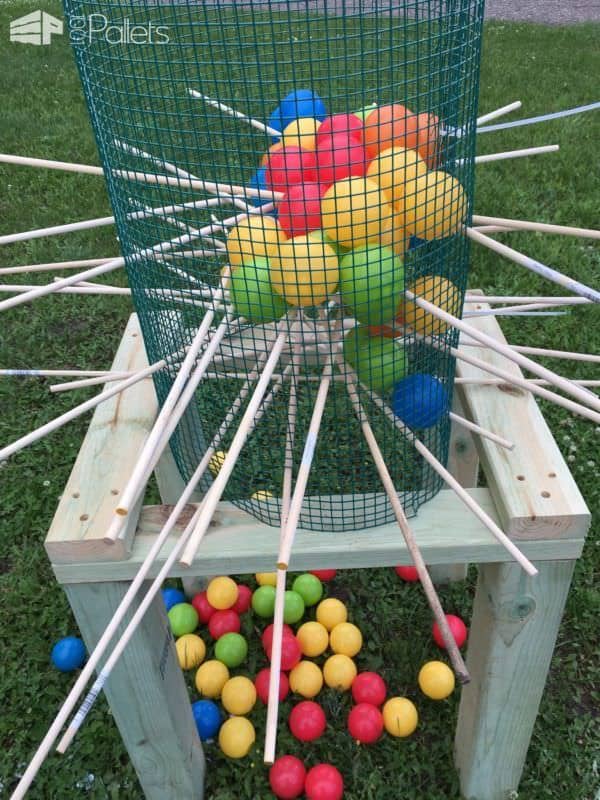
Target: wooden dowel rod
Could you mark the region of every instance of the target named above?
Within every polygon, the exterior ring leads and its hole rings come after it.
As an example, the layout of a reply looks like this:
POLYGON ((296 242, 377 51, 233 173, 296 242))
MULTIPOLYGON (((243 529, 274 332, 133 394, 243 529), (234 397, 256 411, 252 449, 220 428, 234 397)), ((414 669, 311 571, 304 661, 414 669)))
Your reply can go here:
POLYGON ((570 235, 585 238, 600 239, 600 230, 589 229, 569 226, 545 223, 534 221, 529 221, 480 215, 473 215, 473 223, 480 225, 500 226, 511 229, 555 234, 570 235))
POLYGON ((246 122, 253 127, 262 132, 280 138, 281 136, 281 131, 267 125, 235 109, 209 97, 193 89, 188 88, 188 92, 192 97, 203 100, 208 104, 220 110, 230 116, 246 122))
POLYGON ((494 433, 463 417, 458 415, 454 412, 449 412, 450 419, 466 429, 475 433, 484 438, 486 438, 509 450, 513 450, 515 446, 514 442, 512 442, 494 433))
MULTIPOLYGON (((522 388, 526 391, 532 391, 530 387, 533 386, 542 387, 550 385, 549 382, 542 379, 532 379, 528 378, 516 384, 514 380, 499 378, 469 378, 457 377, 453 381, 458 384, 487 385, 501 385, 505 386, 511 383, 522 388)), ((600 386, 600 380, 587 379, 573 380, 574 385, 586 387, 596 387, 600 386)), ((469 360, 462 354, 457 357, 463 360, 469 360)), ((595 421, 597 417, 589 417, 595 421)), ((573 412, 580 414, 580 411, 573 412)), ((577 408, 583 408, 581 405, 577 408)))
POLYGON ((0 236, 0 245, 4 245, 22 241, 26 241, 42 237, 58 235, 112 225, 115 220, 114 216, 103 217, 59 225, 0 236))
POLYGON ((114 260, 118 256, 112 256, 103 258, 95 259, 76 260, 60 262, 36 264, 21 266, 0 268, 0 275, 4 275, 30 273, 67 269, 71 269, 96 266, 114 260))
POLYGON ((20 156, 9 154, 0 154, 0 163, 45 168, 76 173, 103 176, 104 172, 101 167, 68 162, 29 157, 20 156))
MULTIPOLYGON (((550 308, 559 308, 558 304, 548 303, 532 303, 528 304, 519 304, 512 306, 506 306, 499 308, 495 308, 465 311, 462 318, 466 319, 474 317, 489 316, 515 316, 524 315, 532 312, 550 308)), ((567 313, 561 310, 551 313, 558 314, 567 313)))
MULTIPOLYGON (((503 160, 557 152, 560 148, 558 144, 552 145, 526 148, 509 151, 498 152, 489 154, 478 155, 474 159, 474 164, 479 164, 493 162, 503 160)), ((457 164, 461 165, 465 163, 465 159, 457 159, 457 164)))
POLYGON ((496 109, 477 118, 476 123, 477 126, 482 125, 490 121, 519 109, 522 105, 522 101, 516 101, 496 109))
POLYGON ((75 377, 79 376, 92 377, 99 377, 104 379, 116 376, 117 378, 128 377, 134 373, 128 372, 116 372, 97 370, 41 369, 0 369, 0 376, 42 377, 75 377))
POLYGON ((555 297, 551 296, 529 296, 491 295, 477 294, 467 290, 465 297, 465 303, 505 304, 510 303, 527 304, 541 302, 550 304, 565 305, 586 305, 593 302, 586 298, 572 295, 555 297))
POLYGON ((60 393, 60 392, 76 390, 106 383, 110 383, 130 376, 133 373, 109 373, 105 375, 96 376, 92 376, 84 379, 54 384, 49 387, 50 393, 60 393))
MULTIPOLYGON (((128 287, 106 286, 93 287, 88 285, 75 285, 58 289, 51 294, 64 294, 84 296, 88 295, 95 296, 103 295, 118 296, 131 296, 131 291, 128 287)), ((39 286, 35 284, 0 284, 0 293, 11 293, 18 297, 35 290, 39 286)), ((45 287, 45 284, 40 285, 45 287)))

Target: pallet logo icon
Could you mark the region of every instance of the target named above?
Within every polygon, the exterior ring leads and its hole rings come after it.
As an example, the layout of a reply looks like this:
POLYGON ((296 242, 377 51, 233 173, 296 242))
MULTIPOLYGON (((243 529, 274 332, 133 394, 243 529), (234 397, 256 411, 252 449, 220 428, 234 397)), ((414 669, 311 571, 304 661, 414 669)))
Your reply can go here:
POLYGON ((40 10, 37 10, 10 22, 10 41, 36 45, 50 45, 52 35, 62 35, 64 26, 62 21, 47 13, 40 10))

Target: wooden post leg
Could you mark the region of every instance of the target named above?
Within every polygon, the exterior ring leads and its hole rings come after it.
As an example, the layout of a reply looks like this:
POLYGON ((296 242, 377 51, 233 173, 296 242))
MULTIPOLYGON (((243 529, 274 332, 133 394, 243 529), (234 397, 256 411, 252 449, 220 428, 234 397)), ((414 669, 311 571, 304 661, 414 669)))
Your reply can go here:
POLYGON ((518 786, 550 663, 574 567, 575 561, 538 562, 539 574, 534 578, 528 578, 519 567, 510 563, 481 565, 468 646, 467 665, 473 681, 462 690, 455 744, 455 760, 460 776, 462 795, 469 800, 505 800, 518 786))
MULTIPOLYGON (((145 794, 147 800, 202 800, 205 764, 202 748, 191 713, 190 700, 177 660, 162 598, 158 595, 152 603, 134 637, 115 668, 105 687, 105 692, 114 717, 145 794)), ((71 584, 64 587, 86 645, 90 650, 95 645, 129 585, 125 582, 105 583, 71 584)), ((131 613, 138 607, 134 602, 131 613)), ((120 628, 130 619, 129 614, 120 628)), ((80 735, 86 736, 84 728, 80 735)))

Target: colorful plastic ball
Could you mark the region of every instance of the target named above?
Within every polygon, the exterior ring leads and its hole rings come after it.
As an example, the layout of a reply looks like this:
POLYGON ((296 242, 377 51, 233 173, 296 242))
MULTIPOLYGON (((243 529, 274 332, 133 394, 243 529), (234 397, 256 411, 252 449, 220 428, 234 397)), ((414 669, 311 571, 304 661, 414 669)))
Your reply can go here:
POLYGON ((416 150, 411 150, 401 147, 392 147, 381 152, 371 162, 367 170, 367 177, 375 181, 385 194, 389 202, 393 204, 403 204, 405 196, 416 190, 416 180, 427 173, 427 165, 416 150))
POLYGON ((223 687, 229 678, 229 672, 226 665, 220 661, 216 660, 210 660, 205 662, 198 668, 195 678, 195 684, 198 691, 202 696, 213 699, 218 698, 220 695, 223 687))
POLYGON ((319 182, 326 186, 352 176, 363 176, 367 173, 368 159, 366 151, 362 143, 350 138, 345 134, 337 134, 322 139, 317 150, 317 172, 319 182))
POLYGON ((69 636, 61 639, 54 644, 51 653, 51 662, 60 672, 71 672, 81 667, 84 663, 86 659, 86 648, 81 638, 73 636, 69 636))
POLYGON ((205 741, 213 739, 218 732, 223 722, 223 718, 220 710, 216 703, 210 700, 204 699, 192 703, 192 712, 200 740, 205 741))
POLYGON ((455 678, 453 672, 444 662, 436 661, 431 661, 424 664, 418 675, 418 682, 422 692, 428 697, 435 700, 442 700, 448 697, 453 691, 455 687, 455 678))
POLYGON ((228 633, 239 633, 241 626, 241 621, 239 615, 233 609, 217 610, 211 617, 208 623, 208 629, 211 636, 214 640, 218 640, 224 635, 228 633))
POLYGON ((344 622, 337 625, 331 630, 330 637, 330 644, 331 650, 335 653, 343 654, 352 658, 359 652, 362 647, 363 640, 362 633, 355 624, 344 622))
POLYGON ((290 755, 285 755, 280 757, 274 762, 269 771, 269 781, 271 789, 275 796, 279 800, 295 800, 303 793, 306 774, 306 770, 300 759, 290 755))
POLYGON ((186 634, 178 638, 175 645, 179 666, 184 670, 196 668, 202 663, 206 655, 206 647, 204 641, 198 636, 194 634, 186 634))
POLYGON ((170 625, 173 636, 177 638, 186 634, 194 632, 198 626, 199 622, 199 616, 194 606, 188 603, 178 603, 169 610, 168 615, 170 625))
POLYGON ((346 247, 357 247, 371 241, 377 240, 393 211, 384 194, 376 182, 363 177, 351 177, 336 182, 327 191, 323 197, 321 208, 322 214, 322 227, 330 238, 346 247))
POLYGON ((326 719, 325 714, 321 706, 313 701, 308 700, 298 703, 292 710, 289 716, 288 723, 291 731, 294 736, 301 741, 307 742, 314 741, 322 735, 326 727, 326 719))
POLYGON ((233 716, 224 722, 219 731, 219 745, 222 751, 227 757, 237 759, 245 757, 250 750, 256 739, 256 735, 254 727, 247 718, 238 716, 233 716))
POLYGON ((392 407, 396 416, 400 418, 409 428, 422 429, 430 427, 438 423, 450 410, 449 395, 441 382, 432 376, 427 374, 417 373, 404 378, 395 386, 392 398, 392 407))
POLYGON ((303 617, 305 609, 305 604, 301 595, 295 591, 291 590, 286 590, 284 597, 284 621, 288 624, 293 624, 299 621, 303 617))
POLYGON ((295 577, 292 587, 294 591, 301 595, 307 608, 316 604, 321 600, 323 592, 323 587, 321 582, 318 577, 310 573, 305 573, 295 577))
POLYGON ((404 228, 419 238, 429 241, 450 236, 458 232, 464 223, 467 213, 467 200, 464 190, 456 178, 442 171, 427 173, 417 178, 414 184, 414 191, 407 193, 403 199, 404 217, 404 228))
POLYGON ((282 229, 288 237, 302 236, 321 227, 321 199, 324 192, 324 187, 318 183, 303 183, 291 187, 285 197, 277 203, 278 221, 282 229))
POLYGON ((238 614, 242 614, 248 611, 251 607, 252 595, 252 590, 247 586, 243 584, 237 584, 238 592, 238 597, 232 609, 238 614))
POLYGON ((302 696, 307 699, 311 699, 317 696, 321 690, 323 685, 323 675, 321 669, 313 661, 302 660, 290 671, 289 678, 290 687, 293 692, 302 696))
POLYGON ((236 582, 228 576, 220 576, 212 579, 209 583, 207 589, 207 598, 210 604, 218 610, 223 610, 231 608, 237 600, 238 596, 238 588, 236 582))
POLYGON ((417 570, 414 566, 409 566, 399 565, 393 568, 397 575, 403 580, 407 582, 415 582, 419 581, 419 576, 417 570))
POLYGON ((337 287, 339 279, 338 258, 332 247, 325 243, 322 237, 316 232, 305 236, 297 236, 283 243, 271 260, 271 286, 290 305, 303 307, 320 305, 337 287))
POLYGON ((367 672, 358 673, 352 684, 352 694, 353 698, 356 703, 367 703, 379 707, 384 703, 387 692, 387 688, 385 682, 381 676, 374 672, 367 672))
MULTIPOLYGON (((254 684, 259 698, 265 705, 268 703, 270 674, 270 668, 263 668, 256 676, 254 684)), ((280 672, 279 693, 279 701, 282 702, 287 696, 289 692, 289 681, 287 675, 282 671, 280 672)))
POLYGON ((382 713, 377 707, 368 703, 359 703, 352 708, 349 714, 347 723, 350 734, 354 739, 363 744, 371 744, 377 741, 383 732, 384 724, 382 713))
POLYGON ((323 673, 325 682, 329 687, 339 691, 346 691, 350 689, 357 674, 357 670, 355 665, 351 658, 343 654, 335 654, 327 659, 323 667, 323 673))
POLYGON ((333 766, 329 764, 320 764, 310 769, 306 776, 305 783, 305 792, 306 800, 342 800, 344 792, 344 783, 340 772, 333 766))
POLYGON ((316 119, 308 117, 301 117, 289 123, 283 132, 281 141, 284 147, 291 147, 289 146, 301 147, 308 150, 315 150, 318 132, 322 123, 316 119))
POLYGON ((327 629, 319 622, 312 621, 302 624, 295 635, 299 643, 302 654, 309 657, 316 657, 325 652, 329 645, 329 637, 327 629))
MULTIPOLYGON (((270 154, 278 152, 283 149, 283 144, 279 141, 273 144, 272 144, 268 151, 262 156, 261 161, 261 168, 266 167, 270 154)), ((265 182, 265 188, 266 186, 266 180, 265 182)))
POLYGON ((227 452, 222 450, 216 450, 212 456, 209 461, 208 467, 213 477, 216 477, 221 469, 227 455, 227 452))
POLYGON ((265 180, 268 187, 273 191, 287 193, 292 186, 308 182, 317 182, 317 159, 314 151, 294 146, 287 146, 275 152, 270 152, 266 163, 265 180))
POLYGON ((266 585, 276 587, 277 579, 277 572, 269 572, 267 573, 255 573, 255 579, 260 586, 264 586, 266 585))
POLYGON ((225 634, 217 640, 215 647, 215 658, 223 663, 228 667, 233 668, 240 666, 246 658, 248 650, 248 646, 244 637, 238 633, 232 632, 225 634))
POLYGON ((275 604, 275 598, 276 592, 274 587, 270 585, 263 585, 254 591, 252 598, 252 609, 257 615, 264 618, 268 618, 273 616, 275 604))
POLYGON ((418 723, 418 713, 416 708, 412 702, 407 698, 401 697, 393 697, 386 702, 383 708, 383 718, 386 731, 393 736, 403 738, 412 734, 416 728, 418 723))
MULTIPOLYGON (((468 636, 468 631, 467 627, 461 618, 455 615, 450 614, 446 614, 446 619, 454 639, 459 648, 465 644, 468 636)), ((446 647, 439 627, 436 621, 433 625, 432 633, 434 640, 439 647, 445 649, 446 647)))
POLYGON ((344 358, 355 370, 360 382, 375 392, 381 393, 389 389, 403 378, 406 372, 407 364, 406 352, 402 345, 394 340, 381 337, 370 337, 368 329, 359 327, 351 330, 345 338, 343 348, 344 358))
POLYGON ((399 104, 392 104, 378 107, 366 116, 364 123, 364 139, 368 154, 371 158, 375 158, 379 153, 391 147, 403 147, 409 149, 415 149, 417 145, 417 117, 405 107, 399 104))
POLYGON ((344 304, 351 310, 352 314, 358 321, 367 325, 381 325, 394 319, 403 296, 404 286, 404 268, 402 259, 389 248, 379 245, 371 244, 355 248, 341 258, 339 272, 340 278, 339 289, 344 304))
POLYGON ((438 117, 432 114, 422 113, 416 116, 417 138, 417 149, 420 155, 425 161, 429 169, 435 169, 438 163, 440 156, 440 136, 439 121, 438 117))
POLYGON ((288 311, 288 306, 284 299, 277 293, 273 291, 269 262, 264 258, 257 258, 254 262, 241 265, 233 271, 229 283, 230 298, 236 314, 255 324, 262 324, 278 320, 288 311))
MULTIPOLYGON (((417 297, 422 298, 456 316, 461 316, 461 296, 458 288, 445 277, 434 275, 420 277, 416 282, 408 287, 417 297)), ((419 306, 412 300, 405 300, 401 312, 406 325, 420 334, 432 336, 442 334, 448 329, 448 324, 419 306)))
MULTIPOLYGON (((280 666, 282 670, 287 671, 293 669, 300 660, 302 655, 299 643, 295 636, 291 636, 287 635, 282 637, 281 654, 281 661, 280 666)), ((272 652, 272 648, 271 646, 267 648, 266 653, 267 657, 271 660, 272 652)))
POLYGON ((253 214, 242 219, 229 232, 226 243, 228 260, 235 273, 235 269, 245 263, 252 264, 259 260, 271 257, 277 250, 280 244, 287 238, 277 221, 270 216, 259 214, 253 214))
POLYGON ((198 615, 200 623, 207 624, 216 610, 208 601, 206 591, 202 591, 194 596, 191 602, 192 606, 194 607, 198 615))
POLYGON ((325 569, 321 570, 311 570, 309 573, 319 578, 323 582, 328 582, 332 580, 336 577, 337 570, 333 569, 325 569))
MULTIPOLYGON (((266 170, 264 166, 260 166, 253 174, 249 181, 249 186, 254 189, 264 190, 266 192, 270 191, 269 190, 266 183, 265 176, 266 170)), ((271 202, 268 196, 264 197, 259 197, 253 196, 249 198, 251 204, 256 207, 267 204, 271 202)))
POLYGON ((316 620, 325 627, 327 631, 331 631, 336 625, 347 621, 348 614, 346 606, 339 600, 335 598, 328 598, 320 602, 316 611, 316 620))
POLYGON ((161 591, 167 612, 175 605, 186 602, 186 599, 184 593, 178 589, 170 587, 161 589, 161 591))
POLYGON ((227 681, 222 690, 221 697, 221 701, 226 711, 231 714, 237 716, 242 716, 249 713, 253 708, 256 702, 257 694, 254 684, 249 678, 242 676, 235 676, 227 681))
POLYGON ((268 500, 274 496, 273 493, 268 490, 258 490, 251 495, 251 500, 263 501, 268 500))
POLYGON ((363 120, 354 113, 339 113, 326 118, 321 124, 316 135, 316 144, 318 149, 322 145, 327 146, 327 140, 336 135, 344 135, 346 138, 362 144, 364 127, 363 120))
POLYGON ((289 93, 280 103, 270 116, 268 122, 269 127, 282 131, 293 121, 301 117, 315 118, 321 122, 326 118, 327 114, 325 106, 319 95, 309 89, 298 89, 289 93))
MULTIPOLYGON (((261 637, 261 641, 265 652, 271 648, 274 634, 274 624, 270 623, 264 630, 261 637)), ((294 631, 289 625, 284 623, 282 627, 282 636, 294 636, 294 631)))

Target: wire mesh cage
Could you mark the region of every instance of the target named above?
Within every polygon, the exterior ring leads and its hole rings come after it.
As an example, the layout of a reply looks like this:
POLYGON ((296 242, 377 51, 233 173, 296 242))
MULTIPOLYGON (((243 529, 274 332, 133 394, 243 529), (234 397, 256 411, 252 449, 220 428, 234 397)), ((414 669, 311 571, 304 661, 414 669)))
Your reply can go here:
MULTIPOLYGON (((160 403, 166 399, 183 356, 207 312, 214 316, 206 345, 213 340, 214 357, 170 443, 180 471, 187 480, 228 417, 247 380, 255 381, 280 334, 285 340, 260 416, 228 482, 225 497, 268 524, 279 524, 287 440, 295 474, 305 456, 310 419, 324 371, 332 373, 319 437, 307 443, 315 452, 299 524, 306 528, 335 531, 379 525, 394 518, 349 399, 347 379, 354 381, 408 516, 440 489, 439 478, 414 450, 411 429, 443 463, 447 461, 454 366, 451 350, 458 332, 411 300, 413 294, 457 315, 461 313, 468 272, 468 241, 461 229, 470 219, 483 0, 338 0, 334 2, 169 1, 149 2, 65 0, 68 24, 103 165, 129 279, 150 363, 167 358, 168 366, 153 376, 160 403)), ((221 437, 205 478, 204 489, 218 472, 236 425, 221 437)))

